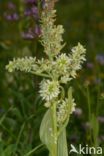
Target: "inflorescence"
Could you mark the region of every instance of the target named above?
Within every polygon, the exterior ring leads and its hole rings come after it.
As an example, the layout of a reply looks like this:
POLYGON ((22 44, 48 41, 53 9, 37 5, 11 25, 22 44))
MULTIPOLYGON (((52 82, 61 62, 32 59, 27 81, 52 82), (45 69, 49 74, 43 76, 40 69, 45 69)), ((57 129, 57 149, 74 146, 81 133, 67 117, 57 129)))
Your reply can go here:
POLYGON ((29 57, 14 59, 11 61, 9 63, 6 67, 6 69, 10 72, 12 72, 16 70, 23 71, 28 73, 32 73, 44 77, 44 80, 41 81, 40 86, 40 92, 39 90, 40 95, 45 102, 45 107, 50 107, 54 104, 58 105, 57 106, 57 122, 58 124, 62 124, 71 113, 75 110, 75 106, 74 99, 70 103, 69 99, 64 97, 64 98, 60 100, 61 88, 61 84, 66 84, 74 78, 76 78, 77 72, 77 71, 81 69, 82 65, 85 60, 85 56, 86 50, 79 42, 77 46, 76 46, 72 48, 70 53, 68 55, 65 53, 61 53, 61 51, 65 44, 63 44, 62 34, 64 33, 64 29, 62 25, 60 25, 56 26, 55 24, 56 10, 51 9, 50 11, 46 11, 46 9, 44 9, 41 16, 41 42, 44 48, 44 52, 47 56, 48 58, 47 59, 43 58, 39 60, 35 58, 29 57), (70 108, 70 109, 67 108, 71 107, 70 108))

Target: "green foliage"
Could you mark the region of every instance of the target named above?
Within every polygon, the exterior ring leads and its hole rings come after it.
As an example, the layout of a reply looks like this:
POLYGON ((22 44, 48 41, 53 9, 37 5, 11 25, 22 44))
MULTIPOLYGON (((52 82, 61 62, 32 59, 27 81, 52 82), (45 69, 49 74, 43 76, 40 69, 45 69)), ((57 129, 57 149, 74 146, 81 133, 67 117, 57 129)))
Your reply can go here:
POLYGON ((51 152, 52 150, 53 141, 52 130, 52 121, 51 112, 49 109, 45 114, 42 120, 42 122, 40 128, 40 138, 43 144, 45 144, 49 151, 51 152))
MULTIPOLYGON (((50 110, 48 110, 44 116, 44 117, 41 124, 40 129, 40 138, 43 144, 45 144, 48 149, 50 152, 50 156, 51 156, 51 154, 53 143, 52 128, 52 119, 50 110)), ((67 144, 66 137, 66 127, 65 129, 66 125, 61 132, 59 136, 58 143, 58 156, 68 156, 67 144)))
MULTIPOLYGON (((104 110, 103 108, 104 98, 102 98, 104 93, 104 77, 103 70, 104 66, 100 64, 96 61, 96 54, 103 53, 104 45, 104 32, 103 11, 104 9, 103 0, 98 1, 96 0, 74 0, 76 1, 66 0, 62 1, 60 0, 57 4, 56 8, 58 9, 58 17, 56 23, 60 23, 64 25, 65 31, 64 38, 67 43, 66 47, 64 47, 64 50, 69 51, 70 47, 76 44, 77 41, 80 41, 86 45, 87 51, 87 58, 88 62, 90 62, 95 66, 91 69, 87 68, 85 63, 84 71, 80 72, 77 80, 72 83, 74 90, 74 95, 77 102, 77 106, 81 108, 82 112, 82 115, 78 116, 75 114, 71 117, 71 121, 67 128, 67 134, 68 146, 69 148, 71 143, 77 145, 81 143, 90 145, 99 140, 99 143, 102 147, 104 143, 103 137, 104 135, 104 123, 98 121, 98 116, 104 116, 104 110), (88 115, 88 100, 90 96, 90 99, 91 115, 90 121, 88 115), (95 83, 96 77, 101 79, 100 85, 95 83), (87 93, 86 88, 86 84, 88 84, 89 90, 89 95, 85 93, 87 93), (90 123, 92 128, 90 133, 89 127, 85 128, 90 123), (96 113, 97 106, 99 111, 96 113), (94 141, 92 138, 92 134, 93 135, 94 141)), ((46 148, 35 149, 40 143, 38 133, 41 120, 45 111, 43 107, 43 103, 40 98, 36 93, 38 86, 33 83, 37 84, 40 79, 38 78, 35 79, 27 74, 23 75, 16 73, 18 74, 9 75, 5 69, 5 66, 11 58, 16 57, 33 56, 37 55, 39 59, 42 55, 42 48, 40 44, 41 43, 37 43, 37 39, 33 41, 29 41, 21 39, 21 31, 23 31, 23 28, 19 26, 25 25, 26 28, 29 23, 29 20, 25 20, 17 22, 7 22, 3 17, 7 0, 1 0, 0 3, 0 68, 0 132, 1 144, 3 144, 3 150, 10 146, 14 147, 13 148, 12 152, 15 151, 15 144, 20 133, 20 130, 25 122, 25 125, 21 135, 18 140, 16 151, 17 156, 23 156, 33 150, 34 150, 31 156, 46 156, 47 154, 46 148)), ((15 2, 19 11, 19 7, 23 7, 20 1, 16 0, 15 2)), ((69 86, 71 84, 67 84, 66 91, 69 86)))
POLYGON ((14 153, 15 149, 15 145, 11 144, 6 147, 5 148, 5 144, 4 146, 2 142, 0 142, 0 155, 3 156, 10 156, 14 153))

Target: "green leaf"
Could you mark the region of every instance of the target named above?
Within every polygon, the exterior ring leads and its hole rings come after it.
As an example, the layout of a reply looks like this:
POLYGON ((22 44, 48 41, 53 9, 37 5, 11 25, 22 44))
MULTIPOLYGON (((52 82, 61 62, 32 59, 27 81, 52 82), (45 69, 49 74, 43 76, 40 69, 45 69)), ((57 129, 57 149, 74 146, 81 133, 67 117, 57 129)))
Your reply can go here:
POLYGON ((68 113, 66 121, 64 123, 59 129, 58 135, 60 135, 60 134, 65 128, 68 124, 70 118, 70 114, 72 106, 72 88, 71 86, 68 90, 68 103, 69 101, 68 113))
POLYGON ((31 155, 41 147, 44 145, 42 144, 39 145, 30 151, 26 154, 23 156, 30 156, 31 155))
POLYGON ((49 151, 50 153, 52 149, 53 139, 52 134, 51 136, 52 124, 51 112, 49 109, 45 114, 41 123, 40 130, 40 138, 43 144, 45 144, 49 151))
POLYGON ((3 151, 2 150, 1 156, 11 156, 12 154, 15 150, 15 145, 13 144, 8 145, 3 151))
MULTIPOLYGON (((51 113, 49 109, 44 116, 44 117, 41 124, 40 129, 40 138, 43 144, 45 144, 48 149, 50 153, 50 155, 48 156, 51 156, 52 146, 53 142, 53 138, 50 131, 50 128, 52 128, 51 113)), ((58 156, 68 156, 67 144, 66 137, 66 129, 65 127, 59 136, 58 139, 58 156)))
MULTIPOLYGON (((54 140, 53 139, 51 129, 52 131, 52 118, 50 108, 45 114, 42 121, 40 128, 40 138, 43 144, 45 144, 48 149, 50 153, 49 153, 50 155, 48 156, 51 156, 53 144, 54 140)), ((67 142, 66 137, 66 127, 68 123, 70 115, 70 111, 72 110, 70 110, 72 106, 72 88, 69 88, 68 92, 69 106, 69 112, 68 117, 66 121, 62 126, 63 127, 60 127, 58 135, 58 156, 68 156, 67 142)))
POLYGON ((95 147, 99 146, 98 136, 99 134, 99 124, 97 118, 93 113, 91 116, 91 122, 90 120, 92 127, 92 134, 94 142, 94 145, 95 147))
POLYGON ((66 127, 68 123, 70 117, 70 113, 72 105, 72 88, 70 87, 68 91, 68 95, 69 105, 69 109, 68 107, 69 111, 68 109, 69 113, 67 119, 60 129, 59 131, 58 146, 58 156, 68 156, 67 140, 66 137, 66 127))
POLYGON ((58 139, 58 156, 68 156, 67 142, 66 137, 66 128, 64 128, 58 139))
POLYGON ((19 109, 15 107, 14 109, 13 107, 12 114, 18 118, 19 121, 20 119, 20 122, 23 118, 23 117, 19 109))

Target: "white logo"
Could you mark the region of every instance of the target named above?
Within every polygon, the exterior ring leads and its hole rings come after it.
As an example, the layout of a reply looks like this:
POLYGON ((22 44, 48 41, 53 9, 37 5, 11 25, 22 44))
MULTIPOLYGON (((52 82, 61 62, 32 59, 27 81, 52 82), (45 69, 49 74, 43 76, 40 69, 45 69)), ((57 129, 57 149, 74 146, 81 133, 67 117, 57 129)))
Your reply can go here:
POLYGON ((71 145, 71 149, 69 153, 72 153, 73 152, 78 154, 79 153, 75 147, 75 146, 71 144, 70 147, 71 145))
POLYGON ((69 152, 70 153, 83 154, 102 154, 102 149, 103 148, 99 147, 94 148, 96 147, 90 147, 87 145, 84 147, 83 148, 81 144, 80 143, 78 149, 76 149, 76 148, 72 143, 71 146, 70 144, 71 148, 69 152))

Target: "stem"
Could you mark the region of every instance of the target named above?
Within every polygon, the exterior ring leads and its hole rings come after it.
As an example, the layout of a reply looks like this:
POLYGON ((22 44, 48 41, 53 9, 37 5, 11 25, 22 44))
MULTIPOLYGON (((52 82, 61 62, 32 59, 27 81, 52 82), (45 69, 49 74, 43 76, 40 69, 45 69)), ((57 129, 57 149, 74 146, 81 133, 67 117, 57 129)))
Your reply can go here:
POLYGON ((52 151, 52 156, 57 156, 58 155, 57 150, 57 123, 56 110, 56 104, 53 104, 52 109, 52 115, 53 129, 53 144, 52 148, 53 146, 52 151))
POLYGON ((91 118, 91 102, 90 98, 89 87, 87 85, 87 96, 88 108, 89 118, 89 122, 91 118))
POLYGON ((33 71, 31 71, 31 73, 36 75, 39 76, 43 77, 50 78, 50 76, 46 74, 42 73, 37 73, 33 71))
POLYGON ((44 145, 42 144, 40 144, 40 145, 36 147, 30 151, 26 154, 23 156, 29 156, 35 152, 36 151, 44 145))
MULTIPOLYGON (((91 126, 93 126, 91 124, 92 120, 91 122, 92 118, 91 111, 91 101, 89 89, 89 86, 87 86, 87 97, 88 109, 88 113, 89 115, 88 116, 90 124, 90 126, 91 126)), ((92 135, 92 131, 91 127, 90 128, 89 132, 90 134, 90 138, 91 144, 93 144, 92 135)))
POLYGON ((99 101, 100 93, 100 87, 99 84, 97 88, 98 90, 97 96, 97 100, 96 113, 96 118, 99 114, 99 109, 100 105, 99 101))

